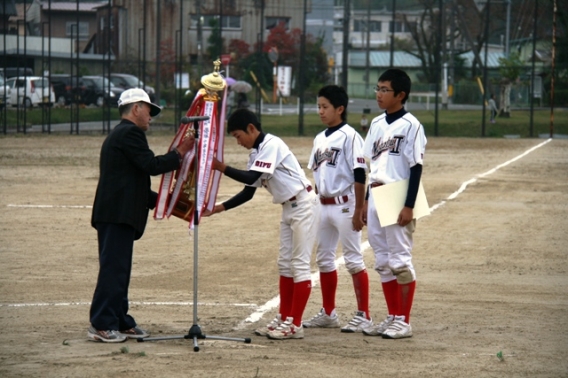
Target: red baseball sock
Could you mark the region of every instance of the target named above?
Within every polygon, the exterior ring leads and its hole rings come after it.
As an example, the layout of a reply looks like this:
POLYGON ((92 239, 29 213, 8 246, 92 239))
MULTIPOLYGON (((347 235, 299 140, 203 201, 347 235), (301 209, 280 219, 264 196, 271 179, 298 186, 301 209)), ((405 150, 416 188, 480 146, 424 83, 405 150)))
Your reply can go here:
POLYGON ((311 280, 294 283, 294 292, 292 306, 291 311, 289 316, 293 317, 293 322, 296 326, 300 326, 302 324, 302 320, 303 314, 311 292, 311 280))
POLYGON ((386 282, 382 282, 383 292, 387 306, 388 314, 393 316, 399 314, 398 288, 398 284, 396 279, 386 282))
POLYGON ((369 311, 369 281, 368 274, 366 269, 365 269, 353 275, 352 276, 353 284, 357 301, 358 310, 365 312, 367 319, 371 319, 369 311))
POLYGON ((414 293, 415 291, 416 281, 412 281, 411 283, 407 284, 398 284, 399 311, 397 315, 405 315, 405 323, 410 323, 410 314, 413 302, 414 293))
POLYGON ((285 320, 291 313, 292 306, 294 294, 294 282, 292 277, 280 276, 279 284, 280 300, 280 310, 281 320, 285 320))
POLYGON ((334 271, 325 273, 321 272, 320 273, 321 288, 323 300, 323 307, 327 315, 330 315, 335 308, 335 300, 336 292, 338 281, 337 271, 335 269, 334 271))

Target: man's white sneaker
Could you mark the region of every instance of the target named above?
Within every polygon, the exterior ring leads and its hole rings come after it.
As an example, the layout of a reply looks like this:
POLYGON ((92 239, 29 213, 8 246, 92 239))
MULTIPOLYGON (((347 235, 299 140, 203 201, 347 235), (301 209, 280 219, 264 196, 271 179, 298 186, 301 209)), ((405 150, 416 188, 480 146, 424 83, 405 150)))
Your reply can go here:
POLYGON ((349 321, 347 325, 341 328, 341 332, 350 333, 358 332, 362 332, 363 329, 367 328, 372 325, 372 320, 368 320, 364 311, 356 311, 355 316, 349 321))
POLYGON ((398 339, 412 337, 412 329, 411 325, 405 322, 405 316, 396 316, 391 324, 382 335, 382 338, 389 339, 398 339))
POLYGON ((265 326, 259 328, 254 331, 255 334, 259 336, 267 336, 268 332, 272 331, 276 329, 281 322, 282 324, 281 316, 280 314, 276 314, 278 315, 269 323, 265 326))
POLYGON ((323 307, 320 312, 307 321, 303 322, 303 327, 308 328, 336 328, 340 327, 340 322, 335 309, 331 312, 330 316, 326 314, 323 307))
POLYGON ((387 318, 380 323, 375 325, 373 325, 367 328, 363 329, 363 334, 370 336, 381 336, 387 329, 390 326, 394 320, 394 316, 392 315, 388 315, 387 318))
POLYGON ((300 339, 304 338, 304 331, 302 326, 296 326, 293 322, 293 317, 287 317, 286 321, 277 326, 274 330, 268 332, 267 337, 271 339, 283 340, 286 339, 300 339))

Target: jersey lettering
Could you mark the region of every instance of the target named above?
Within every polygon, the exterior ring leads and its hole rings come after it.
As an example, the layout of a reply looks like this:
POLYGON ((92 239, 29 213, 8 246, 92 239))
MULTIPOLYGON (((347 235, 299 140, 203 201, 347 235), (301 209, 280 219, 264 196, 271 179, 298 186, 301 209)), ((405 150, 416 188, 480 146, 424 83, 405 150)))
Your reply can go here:
POLYGON ((400 155, 400 147, 405 137, 400 135, 396 135, 383 142, 381 139, 373 143, 373 149, 372 160, 376 160, 383 152, 388 151, 390 155, 400 155))
POLYGON ((270 168, 272 163, 259 161, 256 161, 255 164, 256 167, 265 168, 270 168))
POLYGON ((335 148, 327 148, 322 152, 319 148, 314 155, 314 159, 315 165, 313 169, 316 172, 319 166, 325 162, 328 166, 335 167, 341 152, 341 149, 335 148))

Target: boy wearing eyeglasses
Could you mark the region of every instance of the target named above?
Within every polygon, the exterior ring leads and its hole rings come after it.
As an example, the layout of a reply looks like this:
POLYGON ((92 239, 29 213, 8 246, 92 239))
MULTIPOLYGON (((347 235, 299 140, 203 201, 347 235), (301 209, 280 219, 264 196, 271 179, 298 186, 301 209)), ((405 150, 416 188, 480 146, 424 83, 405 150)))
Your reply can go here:
POLYGON ((410 93, 411 87, 411 78, 401 69, 389 69, 380 76, 375 90, 378 107, 386 111, 373 119, 364 143, 364 154, 370 161, 369 183, 365 204, 366 223, 368 230, 368 239, 375 256, 375 269, 380 276, 388 314, 384 320, 363 330, 364 335, 377 336, 387 339, 397 339, 412 337, 412 328, 410 324, 410 315, 416 284, 416 273, 412 262, 413 234, 415 227, 413 212, 422 172, 423 158, 427 141, 425 135, 423 125, 411 114, 405 110, 404 105, 410 93), (397 224, 381 226, 373 199, 368 199, 371 188, 407 179, 409 180, 405 203, 399 214, 397 224))

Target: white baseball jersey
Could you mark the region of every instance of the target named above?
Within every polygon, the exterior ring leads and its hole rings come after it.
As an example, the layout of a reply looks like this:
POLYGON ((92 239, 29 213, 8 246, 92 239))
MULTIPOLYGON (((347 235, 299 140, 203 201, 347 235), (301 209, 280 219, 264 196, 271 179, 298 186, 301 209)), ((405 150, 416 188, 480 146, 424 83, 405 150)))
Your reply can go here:
POLYGON ((410 178, 410 168, 418 164, 423 164, 423 157, 427 141, 424 132, 424 128, 418 120, 411 114, 407 113, 389 125, 386 121, 386 112, 373 119, 366 137, 364 147, 364 156, 370 159, 370 166, 369 181, 386 184, 410 178))
POLYGON ((335 265, 337 246, 340 239, 342 244, 342 250, 346 268, 350 274, 356 274, 366 268, 361 250, 361 231, 354 231, 352 220, 356 203, 354 187, 354 168, 368 169, 363 155, 363 139, 351 126, 345 124, 327 136, 325 129, 315 137, 308 168, 312 169, 319 196, 334 197, 348 196, 348 202, 321 206, 321 217, 317 237, 316 261, 319 271, 325 273, 334 271, 337 267, 335 265))
POLYGON ((363 147, 364 141, 354 128, 346 124, 326 137, 326 130, 322 131, 315 137, 313 147, 308 165, 308 168, 313 170, 314 179, 320 196, 329 197, 335 197, 354 194, 354 174, 353 172, 355 168, 363 168, 367 172, 367 167, 363 153, 363 147))
POLYGON ((261 177, 251 186, 260 187, 265 187, 273 197, 273 203, 281 204, 312 184, 306 176, 297 159, 286 144, 279 138, 270 134, 266 134, 263 142, 259 145, 258 149, 254 148, 250 152, 248 164, 248 170, 262 172, 261 177))

